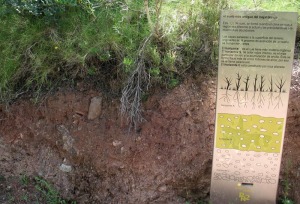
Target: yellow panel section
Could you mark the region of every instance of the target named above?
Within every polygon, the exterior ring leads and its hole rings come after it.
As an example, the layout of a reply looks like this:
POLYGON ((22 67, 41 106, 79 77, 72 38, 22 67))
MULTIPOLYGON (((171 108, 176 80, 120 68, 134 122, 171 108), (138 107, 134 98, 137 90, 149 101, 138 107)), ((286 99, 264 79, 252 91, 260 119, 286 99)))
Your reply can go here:
POLYGON ((280 151, 283 135, 284 118, 264 117, 257 115, 241 115, 233 114, 219 113, 217 116, 217 123, 218 127, 216 129, 217 132, 216 145, 217 148, 226 149, 235 149, 243 151, 269 152, 270 153, 279 153, 280 151))

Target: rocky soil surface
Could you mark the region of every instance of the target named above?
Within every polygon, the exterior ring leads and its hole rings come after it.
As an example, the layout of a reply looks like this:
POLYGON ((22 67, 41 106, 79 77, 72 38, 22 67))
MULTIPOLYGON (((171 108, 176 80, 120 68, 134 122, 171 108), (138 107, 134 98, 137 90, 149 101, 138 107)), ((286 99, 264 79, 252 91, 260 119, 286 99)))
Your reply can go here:
MULTIPOLYGON (((156 90, 144 103, 144 121, 138 128, 136 132, 129 130, 126 120, 119 115, 119 99, 113 99, 91 87, 79 83, 76 88, 65 88, 57 91, 43 100, 40 104, 35 104, 28 99, 24 98, 18 100, 8 107, 2 104, 0 111, 0 203, 10 203, 8 194, 17 197, 14 203, 33 203, 34 198, 29 197, 26 201, 19 199, 20 191, 24 191, 24 187, 17 185, 15 180, 22 175, 39 176, 53 184, 63 197, 81 203, 183 203, 187 202, 194 203, 209 200, 215 118, 216 78, 199 74, 188 79, 179 86, 171 90, 156 90), (89 114, 91 99, 95 100, 96 116, 89 114)), ((300 135, 300 95, 299 62, 295 60, 290 97, 286 134, 285 138, 278 198, 283 195, 283 182, 287 181, 292 185, 288 195, 296 203, 300 203, 300 135)), ((25 188, 30 193, 32 188, 25 188)))

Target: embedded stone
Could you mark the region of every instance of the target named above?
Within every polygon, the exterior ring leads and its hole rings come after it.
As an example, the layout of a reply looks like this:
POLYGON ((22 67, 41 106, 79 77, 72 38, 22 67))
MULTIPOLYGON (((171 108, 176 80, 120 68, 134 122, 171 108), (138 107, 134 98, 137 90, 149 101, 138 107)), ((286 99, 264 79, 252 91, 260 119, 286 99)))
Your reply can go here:
POLYGON ((90 106, 89 107, 88 118, 89 120, 93 120, 100 116, 101 115, 102 107, 102 97, 93 97, 91 100, 90 106))

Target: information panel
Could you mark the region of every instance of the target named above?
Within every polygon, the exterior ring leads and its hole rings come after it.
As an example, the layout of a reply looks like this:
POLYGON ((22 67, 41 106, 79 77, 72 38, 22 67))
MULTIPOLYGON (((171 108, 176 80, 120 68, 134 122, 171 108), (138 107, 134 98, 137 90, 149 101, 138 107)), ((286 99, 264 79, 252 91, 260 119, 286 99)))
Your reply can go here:
POLYGON ((221 15, 220 26, 219 68, 218 77, 216 119, 212 176, 211 189, 211 200, 212 204, 243 203, 251 203, 255 204, 264 203, 275 203, 277 191, 283 143, 289 94, 298 14, 293 12, 236 11, 223 11, 221 15))

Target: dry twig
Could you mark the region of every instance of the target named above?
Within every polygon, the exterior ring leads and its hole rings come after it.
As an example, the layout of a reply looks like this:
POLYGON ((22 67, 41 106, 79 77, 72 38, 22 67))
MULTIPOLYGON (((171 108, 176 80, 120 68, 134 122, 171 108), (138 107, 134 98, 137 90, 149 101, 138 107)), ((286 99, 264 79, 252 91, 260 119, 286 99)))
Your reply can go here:
POLYGON ((145 58, 144 53, 147 43, 151 40, 152 34, 146 38, 143 42, 139 49, 137 59, 136 57, 135 64, 136 68, 131 74, 129 78, 126 83, 126 85, 122 91, 121 104, 121 115, 126 116, 130 123, 130 127, 134 126, 136 130, 138 125, 143 120, 141 112, 142 112, 142 107, 141 100, 144 90, 147 90, 150 83, 150 75, 146 72, 145 68, 145 58))

